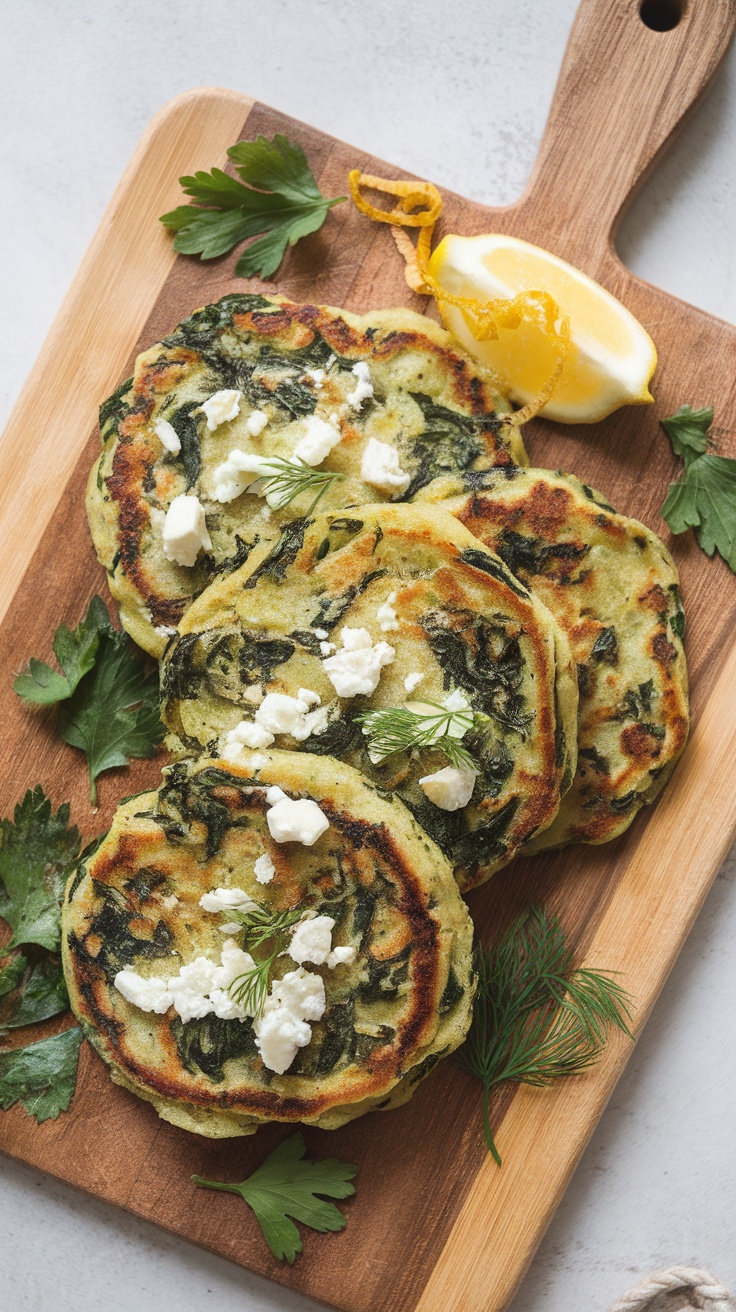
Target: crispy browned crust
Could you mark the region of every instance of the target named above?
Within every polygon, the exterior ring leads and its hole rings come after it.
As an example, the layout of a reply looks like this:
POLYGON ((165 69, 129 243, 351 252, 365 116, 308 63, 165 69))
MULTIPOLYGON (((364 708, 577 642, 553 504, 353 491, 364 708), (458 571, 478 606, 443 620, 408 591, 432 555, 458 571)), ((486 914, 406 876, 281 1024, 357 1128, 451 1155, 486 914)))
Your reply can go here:
MULTIPOLYGON (((157 794, 148 794, 123 808, 125 815, 84 868, 70 882, 64 914, 65 970, 73 1008, 99 1052, 123 1080, 145 1095, 210 1111, 225 1111, 257 1120, 313 1121, 336 1108, 376 1099, 390 1090, 426 1051, 437 1028, 438 1004, 448 977, 448 929, 459 927, 445 922, 432 893, 433 879, 410 858, 426 853, 444 869, 444 897, 453 883, 449 869, 422 836, 406 843, 413 823, 400 807, 395 833, 383 818, 376 824, 324 798, 319 801, 346 861, 367 878, 377 872, 393 886, 392 905, 403 926, 396 934, 412 945, 406 1006, 397 1021, 393 1040, 376 1047, 366 1062, 314 1080, 308 1097, 304 1094, 305 1077, 275 1076, 264 1070, 259 1056, 229 1062, 227 1079, 216 1082, 185 1068, 176 1046, 173 1011, 161 1016, 131 1009, 114 987, 105 960, 106 935, 100 915, 110 894, 124 910, 129 931, 138 941, 186 944, 188 931, 196 935, 216 929, 216 919, 198 907, 198 896, 220 881, 218 862, 194 859, 190 845, 167 842, 156 822, 135 820, 136 808, 149 813, 157 794), (156 889, 139 896, 132 880, 152 871, 168 872, 186 907, 167 912, 156 889), (154 1030, 156 1064, 141 1058, 141 1042, 130 1012, 142 1016, 146 1030, 154 1030)), ((234 782, 213 789, 213 799, 227 807, 231 817, 228 862, 237 851, 238 834, 263 818, 266 809, 265 788, 238 787, 253 779, 246 771, 218 762, 234 782)), ((304 876, 283 857, 274 902, 280 908, 300 904, 305 895, 304 876)), ((354 773, 331 763, 342 784, 354 773)), ((363 801, 369 792, 361 782, 363 801)), ((210 761, 192 768, 206 769, 210 761)))
POLYGON ((501 555, 524 583, 541 598, 566 632, 578 667, 581 693, 578 767, 575 781, 552 828, 538 840, 538 848, 563 841, 604 842, 624 831, 642 805, 659 795, 686 743, 689 724, 687 676, 681 633, 682 616, 676 567, 663 545, 645 526, 612 511, 600 496, 572 478, 530 468, 507 480, 488 475, 486 486, 464 497, 443 502, 476 537, 501 555), (630 577, 632 589, 626 619, 632 633, 646 633, 630 667, 632 639, 626 653, 592 659, 595 642, 616 616, 616 591, 630 577), (637 720, 627 721, 622 702, 629 683, 635 686, 652 678, 657 707, 637 720), (620 762, 607 775, 594 755, 616 732, 620 762), (532 543, 538 557, 524 553, 523 541, 532 543), (610 618, 605 609, 607 589, 612 593, 610 618), (592 543, 604 548, 591 555, 592 543))

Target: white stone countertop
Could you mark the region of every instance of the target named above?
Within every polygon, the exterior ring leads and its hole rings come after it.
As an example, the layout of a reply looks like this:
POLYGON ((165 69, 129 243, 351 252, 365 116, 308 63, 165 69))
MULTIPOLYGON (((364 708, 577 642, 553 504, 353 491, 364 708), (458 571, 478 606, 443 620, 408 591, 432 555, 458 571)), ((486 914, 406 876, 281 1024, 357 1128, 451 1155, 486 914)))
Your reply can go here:
MULTIPOLYGON (((215 84, 235 88, 436 182, 494 205, 512 202, 521 191, 534 159, 573 15, 576 0, 426 0, 376 0, 370 5, 352 0, 182 0, 162 7, 145 0, 0 0, 0 165, 5 184, 0 215, 3 314, 0 356, 0 423, 4 423, 126 162, 149 119, 168 99, 187 88, 215 84)), ((736 1291, 736 1137, 734 1133, 736 952, 735 853, 725 865, 509 1312, 599 1312, 649 1271, 678 1263, 704 1265, 736 1291)), ((5 1158, 0 1161, 0 1306, 14 1311, 104 1312, 309 1312, 318 1306, 5 1158)), ((736 320, 736 149, 736 46, 709 98, 691 120, 624 220, 618 243, 623 261, 646 279, 726 319, 736 320)))

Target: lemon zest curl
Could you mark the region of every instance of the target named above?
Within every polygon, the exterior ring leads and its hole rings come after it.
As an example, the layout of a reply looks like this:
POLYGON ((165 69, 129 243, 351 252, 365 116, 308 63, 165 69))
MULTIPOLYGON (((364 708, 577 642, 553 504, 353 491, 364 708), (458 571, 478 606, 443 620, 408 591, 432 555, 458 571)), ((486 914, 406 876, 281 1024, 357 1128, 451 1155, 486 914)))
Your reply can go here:
POLYGON ((371 220, 391 225, 392 236, 405 262, 405 280, 413 292, 434 297, 443 319, 447 325, 446 307, 453 306, 461 311, 473 336, 479 341, 497 340, 501 329, 516 329, 524 322, 530 323, 539 329, 556 350, 558 358, 551 376, 533 399, 513 415, 520 426, 536 415, 549 400, 558 383, 572 346, 569 319, 549 293, 541 290, 522 292, 511 299, 480 300, 449 293, 429 271, 433 233, 442 210, 442 198, 437 188, 429 182, 385 179, 353 169, 349 174, 350 192, 356 207, 371 220), (370 202, 363 194, 363 188, 396 198, 397 203, 389 210, 382 209, 370 202), (416 246, 412 242, 406 228, 419 228, 416 246))

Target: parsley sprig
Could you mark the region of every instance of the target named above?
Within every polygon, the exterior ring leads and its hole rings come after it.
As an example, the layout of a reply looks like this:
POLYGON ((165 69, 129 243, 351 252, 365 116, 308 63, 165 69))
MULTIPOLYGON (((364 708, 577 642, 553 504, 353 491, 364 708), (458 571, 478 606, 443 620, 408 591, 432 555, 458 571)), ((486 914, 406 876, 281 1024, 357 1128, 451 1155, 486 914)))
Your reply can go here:
POLYGON ((630 1000, 620 984, 608 973, 586 968, 575 969, 573 951, 568 945, 559 921, 541 908, 534 908, 517 919, 496 946, 475 952, 478 983, 471 1028, 466 1042, 459 1054, 460 1064, 483 1084, 483 1127, 488 1148, 499 1167, 502 1163, 493 1138, 489 1111, 490 1089, 508 1081, 543 1087, 559 1079, 582 1073, 596 1062, 613 1027, 629 1036, 630 1000))
POLYGON ((736 460, 712 454, 707 448, 712 444, 709 431, 715 415, 711 407, 695 410, 684 404, 674 415, 662 421, 676 455, 683 459, 685 468, 679 480, 671 485, 661 513, 673 533, 679 534, 693 528, 701 548, 711 557, 717 549, 732 571, 736 572, 736 460))
POLYGON ((368 741, 368 749, 371 760, 377 764, 396 752, 430 747, 442 752, 456 768, 471 771, 478 769, 476 763, 461 741, 464 735, 486 719, 469 709, 451 710, 437 702, 421 702, 423 710, 413 710, 408 707, 393 707, 362 713, 355 717, 368 741))
POLYGON ((304 915, 304 907, 299 907, 280 911, 261 906, 254 906, 244 910, 228 909, 227 918, 230 923, 239 922, 244 928, 243 947, 252 954, 265 947, 265 955, 255 960, 254 968, 238 975, 229 988, 230 997, 248 1013, 256 1017, 261 1016, 267 997, 271 970, 278 955, 288 946, 291 930, 304 915))
POLYGON ((160 221, 175 234, 174 248, 183 254, 199 254, 204 261, 226 253, 243 240, 260 235, 242 254, 235 268, 236 275, 247 278, 258 275, 268 279, 278 268, 288 247, 322 227, 330 208, 346 200, 345 196, 328 199, 321 194, 299 143, 277 133, 271 141, 261 135, 254 141, 241 141, 227 150, 241 182, 216 168, 180 178, 180 183, 192 202, 160 216, 160 221))
POLYGON ((211 1181, 195 1175, 190 1178, 201 1187, 239 1194, 254 1212, 270 1250, 278 1260, 285 1260, 291 1265, 302 1250, 302 1241, 294 1219, 318 1232, 336 1232, 344 1228, 346 1219, 340 1208, 324 1198, 347 1198, 355 1193, 352 1182, 358 1167, 330 1158, 316 1162, 304 1160, 306 1151, 303 1135, 296 1133, 282 1142, 247 1180, 239 1184, 211 1181))
MULTIPOLYGON (((0 916, 12 929, 11 939, 0 952, 0 1040, 17 1030, 43 1022, 66 1011, 69 1003, 59 956, 61 933, 60 906, 67 877, 80 857, 80 838, 76 827, 69 825, 69 805, 62 804, 56 813, 40 785, 28 791, 10 818, 0 820, 0 916)), ((70 1103, 75 1087, 81 1029, 74 1028, 34 1043, 0 1052, 0 1108, 7 1109, 17 1101, 40 1122, 57 1117, 70 1103)))
POLYGON ((28 670, 14 679, 14 690, 27 701, 46 706, 58 703, 59 709, 56 727, 63 740, 84 752, 88 763, 92 804, 97 805, 96 780, 101 773, 115 767, 127 765, 130 758, 152 756, 164 733, 160 719, 158 697, 158 676, 155 671, 147 674, 127 635, 112 627, 106 606, 99 596, 94 596, 87 614, 74 631, 62 626, 56 632, 53 649, 63 673, 59 673, 43 662, 31 658, 28 670))

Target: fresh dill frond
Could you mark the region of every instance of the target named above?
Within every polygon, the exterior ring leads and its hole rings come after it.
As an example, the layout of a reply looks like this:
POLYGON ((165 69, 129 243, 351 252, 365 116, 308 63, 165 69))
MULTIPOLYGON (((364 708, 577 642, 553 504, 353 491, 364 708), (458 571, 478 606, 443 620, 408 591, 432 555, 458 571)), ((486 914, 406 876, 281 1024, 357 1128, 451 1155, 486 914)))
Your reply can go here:
POLYGON ((314 468, 299 459, 291 460, 275 458, 264 461, 263 466, 264 472, 260 477, 264 493, 278 509, 285 506, 302 494, 315 489, 316 494, 305 515, 311 515, 327 489, 334 482, 342 478, 342 473, 325 471, 314 468), (274 473, 266 473, 265 469, 271 469, 274 473))
POLYGON ((243 947, 252 954, 269 944, 265 957, 254 959, 254 966, 234 979, 228 990, 233 1000, 247 1012, 257 1017, 262 1013, 267 998, 271 970, 276 959, 288 944, 291 930, 304 915, 304 907, 288 909, 280 911, 263 906, 253 906, 246 909, 227 908, 228 923, 239 922, 244 930, 243 947))
POLYGON ((464 735, 486 719, 467 709, 453 710, 442 704, 431 702, 421 702, 427 710, 416 711, 406 707, 394 707, 366 712, 355 717, 368 741, 368 749, 371 760, 377 764, 395 752, 432 747, 444 753, 455 768, 473 771, 477 768, 473 757, 460 741, 464 735))
POLYGON ((533 908, 515 921, 497 945, 476 950, 475 961, 478 980, 471 1029, 459 1056, 460 1065, 482 1082, 484 1131, 488 1148, 499 1167, 502 1161, 494 1143, 489 1114, 490 1090, 507 1080, 542 1087, 560 1078, 582 1073, 596 1062, 613 1027, 630 1037, 631 999, 610 973, 587 968, 575 969, 573 955, 558 919, 541 908, 533 908))

